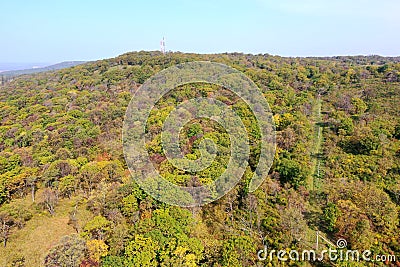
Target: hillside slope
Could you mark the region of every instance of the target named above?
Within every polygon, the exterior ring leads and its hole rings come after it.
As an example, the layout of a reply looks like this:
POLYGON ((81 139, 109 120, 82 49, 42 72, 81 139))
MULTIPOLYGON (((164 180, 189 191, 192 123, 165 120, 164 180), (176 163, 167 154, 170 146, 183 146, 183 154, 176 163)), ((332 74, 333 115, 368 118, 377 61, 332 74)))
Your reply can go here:
MULTIPOLYGON (((266 263, 257 259, 257 253, 266 241, 271 249, 293 248, 309 249, 315 246, 314 231, 322 231, 334 244, 338 238, 345 238, 352 249, 369 249, 375 254, 400 254, 399 217, 400 193, 400 63, 392 58, 347 57, 333 58, 289 58, 267 55, 255 55, 235 53, 203 55, 197 54, 146 52, 126 53, 116 58, 87 63, 56 71, 20 76, 0 86, 0 240, 7 246, 0 249, 0 262, 22 266, 92 266, 152 266, 254 266, 266 263), (199 157, 199 144, 206 136, 214 141, 221 152, 210 167, 195 174, 178 170, 165 157, 160 143, 161 125, 172 108, 184 100, 206 95, 220 100, 239 113, 250 134, 251 150, 248 167, 239 185, 218 201, 200 208, 187 209, 165 205, 147 195, 131 178, 124 159, 121 141, 122 124, 127 105, 137 89, 146 79, 168 66, 196 60, 219 62, 240 70, 256 83, 271 106, 277 130, 277 149, 273 166, 259 189, 253 193, 247 192, 247 185, 258 159, 257 129, 248 107, 225 89, 203 84, 190 84, 180 87, 157 104, 149 118, 147 147, 154 165, 166 179, 176 184, 189 185, 207 183, 217 178, 223 171, 229 158, 229 136, 218 125, 206 120, 195 120, 181 131, 183 151, 191 158, 199 157), (318 151, 322 171, 318 177, 318 186, 310 186, 308 181, 316 174, 316 161, 314 157, 318 151), (45 240, 38 240, 40 228, 53 237, 44 248, 45 240)), ((278 259, 273 259, 272 266, 278 266, 278 259)), ((291 262, 295 267, 302 263, 291 262)), ((306 265, 320 265, 312 262, 306 265)))

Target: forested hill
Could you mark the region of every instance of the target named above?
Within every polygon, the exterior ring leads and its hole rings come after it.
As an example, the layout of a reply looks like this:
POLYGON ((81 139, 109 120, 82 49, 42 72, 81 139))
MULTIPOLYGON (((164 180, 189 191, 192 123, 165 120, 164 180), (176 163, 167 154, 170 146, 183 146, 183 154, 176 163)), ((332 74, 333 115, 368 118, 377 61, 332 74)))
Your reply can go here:
MULTIPOLYGON (((20 76, 0 86, 0 242, 0 266, 146 266, 267 266, 268 261, 258 261, 257 252, 267 242, 270 249, 309 249, 314 247, 316 230, 334 243, 343 237, 352 249, 369 249, 375 254, 400 254, 399 216, 400 194, 400 58, 366 57, 298 58, 234 53, 205 55, 180 53, 134 52, 53 72, 20 76), (175 64, 199 60, 223 63, 243 72, 258 85, 273 110, 277 133, 277 148, 274 163, 264 183, 252 194, 246 190, 258 159, 257 128, 252 131, 249 164, 239 185, 218 201, 200 208, 185 209, 166 205, 151 198, 132 181, 124 159, 121 140, 122 125, 127 105, 140 84, 157 72, 175 64)), ((199 157, 199 143, 205 138, 211 138, 221 152, 209 168, 195 174, 177 170, 165 157, 160 142, 161 125, 174 106, 185 100, 201 95, 214 96, 239 113, 247 129, 252 129, 253 115, 245 105, 223 89, 203 84, 190 84, 181 87, 158 103, 150 116, 147 128, 153 139, 146 144, 153 163, 167 180, 180 185, 205 184, 220 176, 229 160, 229 135, 212 121, 198 120, 185 127, 181 133, 183 149, 191 160, 199 157)), ((301 263, 308 265, 323 266, 323 263, 301 263)), ((278 266, 278 261, 274 259, 271 266, 278 266)), ((293 266, 302 265, 292 261, 293 266)))

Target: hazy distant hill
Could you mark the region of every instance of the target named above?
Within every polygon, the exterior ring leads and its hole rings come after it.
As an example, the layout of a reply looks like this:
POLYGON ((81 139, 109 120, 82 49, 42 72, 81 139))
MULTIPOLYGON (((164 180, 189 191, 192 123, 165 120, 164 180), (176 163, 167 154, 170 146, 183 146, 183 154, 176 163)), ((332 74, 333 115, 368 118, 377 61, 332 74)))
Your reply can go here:
POLYGON ((12 77, 18 76, 20 75, 37 73, 49 71, 58 70, 71 67, 85 63, 87 62, 85 61, 66 61, 68 62, 63 62, 48 66, 40 68, 35 68, 19 70, 15 70, 2 72, 0 74, 1 76, 12 77))

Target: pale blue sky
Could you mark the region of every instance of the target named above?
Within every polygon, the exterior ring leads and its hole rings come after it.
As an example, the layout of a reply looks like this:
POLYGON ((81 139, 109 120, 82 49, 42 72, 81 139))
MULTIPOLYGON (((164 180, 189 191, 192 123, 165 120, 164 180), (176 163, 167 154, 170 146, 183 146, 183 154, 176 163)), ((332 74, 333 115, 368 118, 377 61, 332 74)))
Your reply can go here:
POLYGON ((32 1, 14 0, 0 0, 0 62, 58 62, 66 60, 92 60, 113 57, 129 51, 146 50, 159 50, 160 39, 165 35, 167 50, 188 52, 209 53, 226 52, 267 53, 287 56, 356 55, 361 54, 400 55, 400 0, 245 0, 241 1, 207 0, 122 1, 80 0, 36 0, 32 1))

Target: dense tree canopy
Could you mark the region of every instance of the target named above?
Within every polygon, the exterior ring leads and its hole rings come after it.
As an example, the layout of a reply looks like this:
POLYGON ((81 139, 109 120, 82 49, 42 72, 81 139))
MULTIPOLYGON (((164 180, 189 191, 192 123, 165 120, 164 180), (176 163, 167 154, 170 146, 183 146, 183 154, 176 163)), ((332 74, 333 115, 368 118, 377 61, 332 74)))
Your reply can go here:
POLYGON ((267 266, 268 262, 259 262, 257 252, 266 241, 272 249, 289 248, 309 248, 315 239, 315 231, 321 231, 331 240, 346 238, 349 248, 370 249, 376 254, 400 254, 399 217, 400 193, 400 90, 400 62, 399 58, 365 57, 304 58, 285 58, 267 55, 225 54, 203 55, 178 53, 136 52, 57 71, 17 77, 0 85, 0 240, 5 248, 0 248, 1 262, 51 266, 170 266, 267 266), (241 182, 222 199, 201 208, 188 209, 168 206, 148 196, 131 178, 124 159, 121 140, 121 131, 126 107, 140 84, 157 72, 175 64, 196 60, 207 60, 226 64, 243 72, 256 83, 271 106, 277 130, 277 147, 274 163, 264 182, 256 192, 249 193, 247 189, 259 156, 259 129, 250 108, 227 88, 198 83, 181 86, 162 98, 153 110, 146 126, 149 136, 146 144, 152 163, 167 180, 182 186, 208 184, 223 173, 229 160, 231 142, 228 134, 219 124, 207 119, 195 119, 184 127, 180 134, 181 148, 186 158, 197 159, 200 155, 200 143, 206 138, 213 140, 219 152, 212 164, 201 172, 193 173, 176 169, 166 157, 161 144, 162 124, 173 108, 183 101, 199 96, 213 97, 226 104, 239 115, 249 134, 250 155, 248 167, 241 182), (52 217, 71 227, 71 234, 52 243, 42 258, 29 259, 29 253, 22 251, 9 252, 6 247, 23 238, 19 234, 31 223, 47 223, 52 217))

